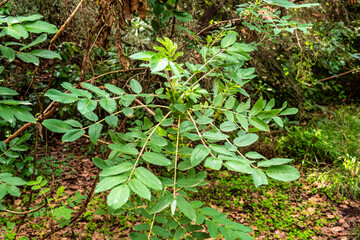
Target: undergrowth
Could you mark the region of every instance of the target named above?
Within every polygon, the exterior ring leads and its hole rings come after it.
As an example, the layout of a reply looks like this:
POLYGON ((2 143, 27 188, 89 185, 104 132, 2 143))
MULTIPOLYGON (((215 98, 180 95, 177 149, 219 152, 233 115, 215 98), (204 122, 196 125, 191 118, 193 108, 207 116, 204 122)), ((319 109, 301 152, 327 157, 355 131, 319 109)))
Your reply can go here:
POLYGON ((360 193, 360 179, 359 175, 360 167, 360 111, 357 105, 339 107, 339 109, 323 108, 325 115, 314 116, 310 123, 304 127, 297 126, 290 129, 287 135, 280 138, 278 142, 278 149, 283 153, 289 154, 305 167, 314 167, 319 170, 309 176, 310 181, 316 182, 321 186, 329 189, 335 193, 339 193, 345 196, 357 199, 360 193))

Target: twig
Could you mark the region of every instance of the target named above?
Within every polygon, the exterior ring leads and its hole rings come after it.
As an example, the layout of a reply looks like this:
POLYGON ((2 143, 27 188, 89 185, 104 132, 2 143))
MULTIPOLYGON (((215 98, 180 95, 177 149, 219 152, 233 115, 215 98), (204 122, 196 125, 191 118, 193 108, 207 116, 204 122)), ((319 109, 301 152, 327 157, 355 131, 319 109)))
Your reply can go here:
POLYGON ((84 0, 80 0, 79 4, 77 6, 73 12, 68 18, 58 31, 55 35, 51 40, 50 43, 49 47, 50 49, 54 41, 58 38, 61 33, 65 28, 67 25, 72 19, 75 15, 76 13, 80 8, 84 0))
MULTIPOLYGON (((175 16, 173 16, 172 23, 171 33, 170 34, 170 38, 172 38, 174 33, 175 28, 175 24, 176 20, 175 16)), ((178 0, 176 0, 174 10, 176 10, 178 4, 178 0)))
POLYGON ((8 2, 8 0, 4 0, 0 3, 0 7, 1 7, 8 2))
MULTIPOLYGON (((360 70, 360 68, 355 68, 357 69, 353 69, 343 73, 339 74, 338 75, 325 78, 319 80, 316 82, 320 82, 328 80, 335 78, 337 78, 344 75, 348 74, 355 71, 360 70)), ((312 84, 308 85, 310 86, 314 85, 312 84)))
POLYGON ((213 26, 219 25, 225 23, 229 23, 237 21, 241 21, 243 19, 239 18, 235 18, 237 19, 233 19, 221 21, 214 24, 210 25, 207 27, 203 29, 196 34, 198 36, 202 33, 210 28, 215 27, 213 26))
MULTIPOLYGON (((124 69, 112 71, 102 74, 92 79, 95 80, 99 78, 104 77, 104 76, 116 73, 122 72, 135 71, 147 69, 148 68, 135 68, 131 69, 124 69)), ((89 80, 91 80, 90 78, 89 80)))
POLYGON ((26 215, 37 211, 46 206, 46 204, 42 204, 41 206, 35 209, 34 209, 27 211, 23 212, 19 212, 8 210, 3 210, 6 212, 16 215, 26 215))
MULTIPOLYGON (((40 115, 39 119, 38 117, 38 122, 44 120, 53 114, 58 106, 61 104, 57 102, 52 102, 49 106, 44 112, 44 114, 40 115), (52 106, 52 108, 49 107, 52 106)), ((3 141, 7 144, 13 139, 20 135, 23 131, 32 126, 36 124, 34 123, 28 123, 24 125, 13 134, 5 140, 3 141)))
MULTIPOLYGON (((110 145, 111 143, 98 139, 97 142, 107 145, 110 145)), ((85 134, 83 136, 90 139, 90 136, 85 134)))
POLYGON ((149 108, 145 105, 139 100, 136 98, 133 100, 138 103, 140 105, 150 114, 154 116, 155 116, 155 113, 149 108))

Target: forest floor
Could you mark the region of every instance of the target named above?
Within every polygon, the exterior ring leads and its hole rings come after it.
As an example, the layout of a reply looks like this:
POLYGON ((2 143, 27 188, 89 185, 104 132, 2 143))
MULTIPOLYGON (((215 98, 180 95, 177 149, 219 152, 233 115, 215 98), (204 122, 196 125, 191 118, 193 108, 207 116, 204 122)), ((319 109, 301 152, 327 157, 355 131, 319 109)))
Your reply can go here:
MULTIPOLYGON (((227 171, 208 174, 209 185, 205 186, 197 193, 192 194, 192 199, 205 201, 208 205, 226 213, 237 222, 250 226, 254 229, 252 236, 257 239, 356 239, 350 236, 352 231, 360 226, 360 202, 329 193, 315 182, 310 182, 306 177, 310 172, 306 173, 300 169, 302 176, 299 180, 290 184, 286 183, 271 181, 269 185, 255 189, 250 177, 227 171)), ((48 197, 49 203, 52 207, 64 205, 65 206, 75 204, 69 214, 75 215, 79 209, 76 198, 83 201, 91 190, 95 177, 99 171, 90 158, 98 155, 97 150, 89 149, 88 140, 84 139, 76 143, 66 144, 59 148, 62 140, 54 140, 48 147, 48 156, 43 155, 38 162, 40 169, 44 170, 51 166, 52 171, 42 173, 49 176, 49 187, 56 189, 63 186, 63 194, 57 195, 56 190, 48 197)), ((133 215, 129 216, 125 214, 117 216, 111 216, 106 213, 106 193, 94 195, 85 211, 75 222, 54 233, 45 239, 127 239, 133 225, 140 224, 142 220, 133 215)), ((39 215, 31 215, 24 219, 18 237, 23 236, 32 239, 38 239, 55 229, 59 225, 50 220, 49 216, 41 215, 41 210, 39 215)), ((3 212, 0 215, 0 226, 9 220, 18 223, 24 217, 3 212)), ((19 199, 11 198, 5 204, 14 207, 10 210, 23 212, 25 203, 19 199)), ((34 207, 42 205, 43 198, 35 195, 35 201, 30 205, 34 207)), ((21 195, 29 194, 29 189, 21 195)))

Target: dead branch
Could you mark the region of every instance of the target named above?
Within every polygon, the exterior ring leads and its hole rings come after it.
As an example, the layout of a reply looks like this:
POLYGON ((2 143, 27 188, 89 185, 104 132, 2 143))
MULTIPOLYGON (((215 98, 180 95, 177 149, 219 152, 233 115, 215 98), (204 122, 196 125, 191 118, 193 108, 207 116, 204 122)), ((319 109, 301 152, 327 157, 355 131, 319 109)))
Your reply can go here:
POLYGON ((16 215, 26 215, 37 211, 46 206, 46 204, 42 204, 41 206, 35 209, 29 210, 30 211, 20 212, 8 210, 3 210, 6 212, 16 215))
POLYGON ((80 0, 80 1, 76 8, 75 9, 65 22, 60 28, 53 38, 51 39, 49 47, 50 49, 54 41, 58 38, 61 33, 65 28, 67 25, 72 19, 80 8, 84 0, 80 0))
POLYGON ((8 2, 8 0, 4 0, 0 3, 0 7, 1 7, 8 2))

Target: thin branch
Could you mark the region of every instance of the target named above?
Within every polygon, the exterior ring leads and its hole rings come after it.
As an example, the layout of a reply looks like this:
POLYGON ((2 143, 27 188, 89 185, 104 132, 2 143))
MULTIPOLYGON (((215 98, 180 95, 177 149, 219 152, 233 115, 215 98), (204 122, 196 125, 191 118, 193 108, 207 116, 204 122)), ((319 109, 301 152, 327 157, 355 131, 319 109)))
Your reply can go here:
MULTIPOLYGON (((355 68, 357 69, 353 69, 343 73, 339 74, 338 75, 325 78, 319 80, 316 82, 320 82, 328 80, 335 78, 337 78, 341 76, 346 75, 355 71, 356 71, 360 70, 360 68, 355 68)), ((310 86, 314 85, 312 84, 308 85, 310 86)))
MULTIPOLYGON (((110 145, 111 143, 98 139, 97 142, 102 143, 100 144, 110 145)), ((90 136, 85 134, 82 136, 90 139, 90 136)))
POLYGON ((0 7, 1 7, 8 2, 8 0, 4 0, 0 3, 0 7))
POLYGON ((49 47, 50 48, 55 40, 58 38, 61 33, 65 28, 67 25, 72 19, 80 8, 84 0, 80 0, 79 4, 77 6, 70 16, 69 17, 61 27, 52 39, 51 39, 49 47))
POLYGON ((139 100, 136 98, 133 100, 138 103, 140 105, 150 114, 154 116, 155 116, 155 113, 149 108, 145 105, 139 100))
MULTIPOLYGON (((135 71, 147 69, 149 68, 134 68, 132 69, 124 69, 112 71, 102 74, 92 79, 96 80, 97 79, 105 76, 108 75, 121 72, 135 71)), ((89 80, 91 80, 90 78, 89 80)))
POLYGON ((196 34, 198 36, 205 31, 208 30, 208 29, 221 24, 234 22, 236 21, 240 21, 243 19, 239 18, 235 18, 237 19, 233 19, 221 21, 214 24, 210 25, 207 27, 203 29, 196 34))
POLYGON ((16 215, 26 215, 37 211, 46 206, 46 204, 42 204, 41 206, 35 209, 34 209, 27 211, 23 212, 19 212, 8 210, 3 210, 6 212, 16 215))
MULTIPOLYGON (((44 112, 44 114, 40 115, 40 116, 37 121, 38 122, 40 122, 44 120, 53 114, 57 108, 60 104, 61 103, 56 102, 52 102, 49 106, 44 112), (52 106, 52 108, 49 107, 52 106)), ((7 144, 13 139, 20 135, 23 131, 32 126, 36 124, 34 123, 28 123, 24 125, 13 134, 5 140, 3 141, 7 144)))
MULTIPOLYGON (((172 21, 172 26, 170 36, 170 40, 173 36, 175 28, 175 25, 176 19, 174 15, 172 21)), ((178 0, 176 0, 174 10, 176 10, 178 5, 178 0)))
POLYGON ((177 170, 178 154, 179 144, 179 140, 180 136, 179 135, 180 131, 179 131, 181 120, 179 115, 177 130, 176 148, 175 153, 175 158, 174 175, 173 192, 174 199, 177 196, 175 196, 176 194, 176 184, 177 170))
POLYGON ((146 146, 148 142, 149 141, 156 130, 161 124, 171 113, 171 111, 169 111, 158 124, 154 127, 152 131, 149 135, 145 141, 145 142, 135 162, 131 172, 127 181, 125 184, 126 184, 130 181, 133 174, 136 168, 137 163, 139 162, 140 158, 145 150, 146 146))

